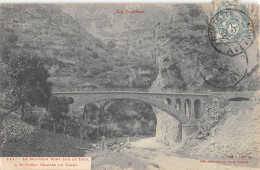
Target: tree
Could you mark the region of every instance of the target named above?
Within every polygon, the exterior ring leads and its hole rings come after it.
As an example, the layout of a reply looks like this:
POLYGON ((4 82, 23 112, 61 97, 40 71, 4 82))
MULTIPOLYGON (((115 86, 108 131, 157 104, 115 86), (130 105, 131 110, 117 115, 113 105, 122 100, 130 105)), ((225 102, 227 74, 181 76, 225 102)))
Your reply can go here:
MULTIPOLYGON (((47 70, 46 70, 42 61, 37 55, 32 53, 28 51, 23 51, 18 54, 13 54, 7 53, 12 57, 5 58, 4 62, 6 66, 6 71, 5 78, 7 83, 7 87, 4 91, 1 98, 0 123, 0 132, 2 128, 2 124, 4 117, 11 113, 20 109, 21 113, 21 119, 23 120, 25 104, 28 103, 32 106, 47 107, 51 95, 51 91, 52 83, 47 81, 49 75, 47 70)), ((3 58, 6 56, 2 56, 3 58)))
POLYGON ((69 105, 73 103, 74 101, 74 99, 70 97, 66 98, 68 97, 62 96, 63 97, 52 96, 50 101, 48 105, 48 110, 53 120, 53 131, 56 133, 58 129, 58 126, 61 121, 64 121, 65 123, 63 131, 64 133, 66 130, 66 129, 70 116, 68 115, 69 109, 69 105))
MULTIPOLYGON (((101 101, 97 103, 96 104, 99 110, 99 113, 98 118, 99 116, 98 122, 100 126, 101 124, 101 129, 103 126, 103 133, 106 134, 107 138, 108 136, 108 131, 107 124, 109 121, 109 115, 107 111, 107 109, 114 103, 110 101, 101 101)), ((97 131, 97 135, 98 137, 98 133, 97 131)))
POLYGON ((114 102, 110 101, 99 101, 101 102, 93 103, 85 105, 83 115, 82 113, 81 117, 83 121, 81 125, 81 129, 87 129, 88 133, 87 135, 90 137, 94 138, 95 137, 99 137, 101 131, 102 134, 100 135, 108 134, 107 128, 107 124, 109 120, 109 115, 107 111, 108 107, 114 102), (96 132, 95 134, 92 132, 96 132))

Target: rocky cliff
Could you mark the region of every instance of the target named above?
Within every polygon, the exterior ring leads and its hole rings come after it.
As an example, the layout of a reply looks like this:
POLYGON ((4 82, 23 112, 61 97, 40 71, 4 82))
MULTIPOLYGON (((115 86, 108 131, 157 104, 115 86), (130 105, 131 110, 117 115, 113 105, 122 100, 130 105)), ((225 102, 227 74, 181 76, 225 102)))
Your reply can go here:
MULTIPOLYGON (((182 91, 201 92, 208 90, 219 91, 239 91, 246 90, 250 91, 259 89, 259 74, 257 74, 259 66, 259 55, 257 52, 257 38, 255 38, 254 42, 247 51, 248 61, 247 73, 241 82, 230 88, 216 88, 213 86, 206 83, 201 75, 198 63, 199 58, 205 59, 209 56, 213 56, 214 50, 208 38, 208 29, 209 21, 213 15, 213 8, 210 9, 210 5, 205 6, 195 5, 185 5, 182 4, 174 6, 176 8, 167 19, 153 27, 154 47, 153 52, 153 56, 156 60, 159 71, 159 74, 151 89, 153 91, 167 91, 178 92, 182 91)), ((255 22, 256 33, 258 36, 258 22, 255 22)), ((254 16, 255 21, 258 21, 258 15, 254 16)))
POLYGON ((152 34, 151 29, 158 21, 163 20, 167 17, 172 8, 172 5, 158 5, 148 4, 144 5, 140 4, 101 4, 97 5, 89 4, 76 4, 71 6, 67 5, 61 5, 61 10, 70 15, 81 24, 81 26, 103 41, 106 45, 111 42, 115 43, 115 49, 118 49, 122 51, 119 56, 117 52, 112 54, 119 59, 123 55, 128 58, 129 61, 135 60, 136 61, 140 61, 153 62, 151 57, 152 43, 152 34), (124 12, 127 10, 134 10, 145 11, 141 14, 128 14, 124 12), (123 11, 123 14, 116 12, 118 11, 123 11))
MULTIPOLYGON (((208 36, 208 25, 214 10, 210 5, 198 5, 180 4, 174 6, 175 8, 168 17, 163 22, 159 23, 153 27, 154 46, 153 51, 153 56, 156 61, 158 69, 158 75, 151 88, 150 91, 165 92, 189 92, 206 93, 207 90, 218 91, 250 91, 259 90, 259 55, 257 52, 257 39, 255 39, 251 47, 247 50, 248 60, 249 60, 246 74, 243 80, 236 85, 230 88, 217 88, 204 81, 199 71, 198 61, 199 57, 213 56, 214 50, 209 41, 208 36)), ((167 144, 173 144, 178 142, 178 133, 174 132, 175 127, 182 126, 178 121, 172 120, 173 118, 166 113, 154 108, 157 118, 157 135, 156 133, 157 140, 167 144)), ((259 23, 255 22, 256 32, 258 37, 258 33, 259 23)), ((258 21, 258 16, 257 14, 253 16, 255 20, 254 21, 258 21)), ((251 10, 259 10, 256 8, 251 10)))

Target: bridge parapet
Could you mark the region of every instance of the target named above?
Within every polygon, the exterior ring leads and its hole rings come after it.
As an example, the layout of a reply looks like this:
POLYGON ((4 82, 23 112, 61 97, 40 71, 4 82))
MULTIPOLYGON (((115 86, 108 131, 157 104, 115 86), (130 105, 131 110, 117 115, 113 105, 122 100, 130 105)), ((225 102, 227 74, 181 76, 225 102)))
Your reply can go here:
POLYGON ((260 91, 244 91, 242 92, 211 92, 209 93, 209 97, 216 97, 225 99, 240 98, 245 98, 250 99, 255 98, 259 98, 260 94, 260 91))

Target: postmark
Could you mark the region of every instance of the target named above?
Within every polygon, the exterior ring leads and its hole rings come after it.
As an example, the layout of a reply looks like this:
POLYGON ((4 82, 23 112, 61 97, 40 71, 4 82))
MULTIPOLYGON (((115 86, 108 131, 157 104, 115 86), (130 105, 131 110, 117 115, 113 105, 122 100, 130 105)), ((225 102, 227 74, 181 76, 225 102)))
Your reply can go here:
POLYGON ((234 86, 240 82, 244 77, 247 71, 248 61, 247 54, 244 52, 240 54, 235 57, 227 57, 229 56, 223 54, 216 51, 214 51, 213 55, 203 56, 202 56, 198 58, 198 64, 200 73, 203 79, 209 84, 216 87, 221 88, 226 88, 234 86))
POLYGON ((243 11, 239 9, 233 8, 235 9, 228 9, 230 8, 219 11, 215 14, 210 21, 210 23, 208 29, 208 33, 209 39, 212 45, 215 49, 217 51, 220 53, 230 56, 235 56, 239 54, 241 54, 252 44, 254 37, 255 32, 254 31, 254 27, 253 22, 247 14, 243 11))

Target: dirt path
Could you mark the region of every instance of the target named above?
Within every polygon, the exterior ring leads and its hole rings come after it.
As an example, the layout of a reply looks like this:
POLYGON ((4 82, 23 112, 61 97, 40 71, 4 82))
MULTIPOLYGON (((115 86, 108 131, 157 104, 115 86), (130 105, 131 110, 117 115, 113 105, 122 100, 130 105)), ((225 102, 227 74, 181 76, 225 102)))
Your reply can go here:
POLYGON ((174 169, 178 170, 195 169, 216 170, 215 169, 249 169, 251 168, 243 167, 228 166, 218 163, 203 163, 198 160, 187 158, 183 158, 176 156, 172 156, 172 151, 166 146, 157 142, 156 142, 154 138, 145 138, 147 139, 142 139, 132 142, 130 146, 125 148, 119 152, 112 153, 112 151, 108 150, 92 152, 93 153, 87 153, 86 156, 92 156, 92 169, 105 169, 110 170, 127 169, 131 170, 136 169, 136 170, 145 169, 153 170, 156 169, 169 170, 174 169))

